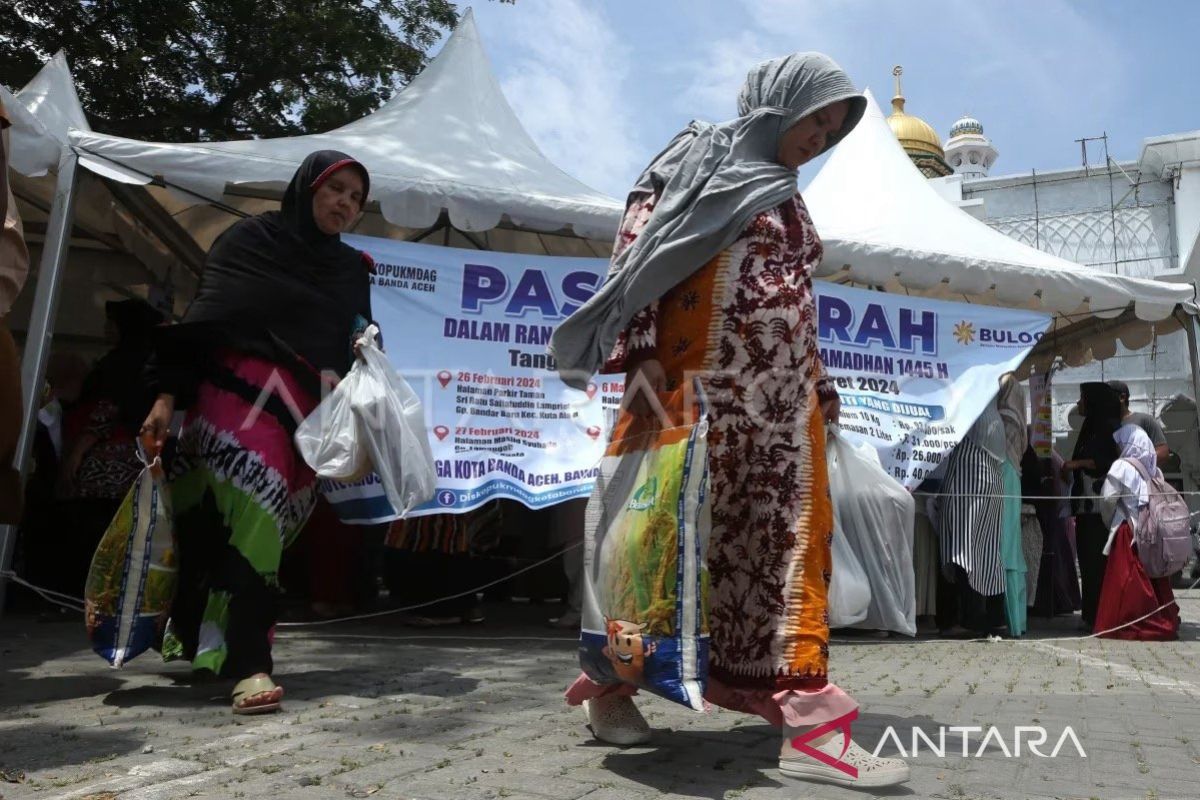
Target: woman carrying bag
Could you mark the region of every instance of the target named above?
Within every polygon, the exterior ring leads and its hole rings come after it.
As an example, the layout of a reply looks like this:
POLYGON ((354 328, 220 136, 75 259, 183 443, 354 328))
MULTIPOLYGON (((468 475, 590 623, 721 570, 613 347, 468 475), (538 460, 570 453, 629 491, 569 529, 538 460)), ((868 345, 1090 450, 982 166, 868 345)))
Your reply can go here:
POLYGON ((246 714, 278 710, 284 691, 272 681, 271 639, 277 616, 278 574, 282 551, 301 531, 316 501, 316 477, 292 445, 296 427, 322 396, 322 378, 333 382, 346 374, 354 360, 354 339, 370 319, 370 257, 341 242, 339 236, 357 220, 368 195, 369 177, 361 163, 337 151, 318 151, 305 158, 285 192, 281 210, 241 220, 212 245, 196 297, 180 324, 160 330, 150 377, 160 394, 142 428, 163 448, 176 407, 187 409, 169 477, 179 546, 180 583, 163 646, 164 657, 189 658, 194 670, 237 681, 233 691, 233 713, 246 714))
MULTIPOLYGON (((810 740, 828 760, 792 746, 815 727, 851 718, 858 705, 828 679, 828 607, 833 519, 825 457, 825 422, 838 420, 839 399, 819 357, 812 276, 822 257, 822 244, 796 186, 796 170, 840 141, 860 121, 867 103, 832 59, 817 53, 800 53, 762 63, 751 70, 738 99, 738 118, 720 124, 693 122, 652 161, 629 194, 607 282, 593 298, 559 327, 551 344, 564 380, 581 388, 597 370, 626 373, 626 410, 641 416, 651 415, 656 393, 684 391, 698 375, 711 402, 708 433, 712 519, 707 562, 711 579, 709 680, 705 698, 722 707, 762 716, 783 731, 779 767, 788 776, 860 786, 885 786, 906 781, 909 768, 900 760, 875 758, 844 736, 831 733, 810 740), (839 758, 857 777, 829 763, 839 758)), ((569 704, 584 704, 595 737, 618 745, 647 741, 650 729, 631 698, 632 686, 596 684, 582 674, 566 693, 569 704)))

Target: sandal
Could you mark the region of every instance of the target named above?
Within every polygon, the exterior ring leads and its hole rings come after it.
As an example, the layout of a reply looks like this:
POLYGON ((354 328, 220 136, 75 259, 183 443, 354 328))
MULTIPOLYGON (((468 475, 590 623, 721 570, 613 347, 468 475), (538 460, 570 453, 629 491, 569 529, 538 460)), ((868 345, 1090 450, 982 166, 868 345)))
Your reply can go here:
POLYGON ((238 682, 234 687, 232 694, 232 712, 236 715, 251 715, 277 712, 281 705, 279 700, 265 703, 250 704, 248 701, 254 696, 273 692, 278 689, 282 698, 282 687, 277 686, 268 675, 256 675, 238 682))

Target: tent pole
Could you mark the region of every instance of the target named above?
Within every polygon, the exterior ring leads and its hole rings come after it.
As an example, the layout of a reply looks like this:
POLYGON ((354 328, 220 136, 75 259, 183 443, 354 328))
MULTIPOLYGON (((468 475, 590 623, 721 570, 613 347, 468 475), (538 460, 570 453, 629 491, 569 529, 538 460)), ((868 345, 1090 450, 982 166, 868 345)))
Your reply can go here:
POLYGON ((1193 398, 1197 407, 1197 423, 1200 428, 1200 315, 1185 307, 1184 312, 1186 320, 1185 327, 1188 343, 1188 347, 1191 370, 1191 379, 1193 398))
MULTIPOLYGON (((22 423, 13 466, 21 473, 23 482, 28 467, 36 425, 38 402, 44 380, 65 265, 69 251, 77 185, 78 157, 72 150, 65 148, 59 164, 54 196, 40 263, 30 322, 23 349, 21 366, 22 394, 22 423)), ((3 612, 7 581, 3 575, 11 566, 15 545, 17 525, 0 525, 0 616, 3 612)))

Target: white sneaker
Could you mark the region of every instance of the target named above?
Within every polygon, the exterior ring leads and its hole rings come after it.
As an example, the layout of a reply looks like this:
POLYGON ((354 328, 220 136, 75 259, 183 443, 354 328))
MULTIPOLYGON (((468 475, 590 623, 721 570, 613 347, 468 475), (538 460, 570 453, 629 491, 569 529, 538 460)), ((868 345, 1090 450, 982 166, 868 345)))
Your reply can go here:
MULTIPOLYGON (((793 749, 794 756, 780 758, 779 769, 786 775, 803 780, 825 782, 857 788, 892 786, 906 782, 910 776, 909 766, 901 759, 876 757, 851 740, 849 747, 840 760, 847 765, 858 770, 857 778, 793 749)), ((828 754, 835 759, 839 758, 844 740, 842 736, 835 736, 830 740, 813 748, 828 754)))
POLYGON ((611 695, 583 702, 583 707, 593 734, 598 739, 607 743, 625 746, 637 745, 649 741, 651 734, 650 727, 634 703, 630 696, 611 695))

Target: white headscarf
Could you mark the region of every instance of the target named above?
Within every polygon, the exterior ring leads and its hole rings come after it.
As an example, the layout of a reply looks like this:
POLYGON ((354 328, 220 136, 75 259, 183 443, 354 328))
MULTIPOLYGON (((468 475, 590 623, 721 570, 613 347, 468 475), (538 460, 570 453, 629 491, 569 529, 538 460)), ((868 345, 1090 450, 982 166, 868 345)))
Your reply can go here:
POLYGON ((1110 526, 1110 535, 1103 552, 1107 555, 1117 532, 1122 522, 1128 522, 1135 533, 1140 510, 1149 504, 1150 484, 1130 461, 1137 461, 1152 478, 1158 471, 1154 446, 1145 432, 1137 425, 1125 424, 1114 433, 1114 438, 1120 450, 1120 456, 1111 466, 1101 492, 1103 504, 1111 515, 1110 526))
POLYGON ((1157 460, 1155 447, 1149 437, 1140 426, 1133 424, 1125 424, 1115 432, 1114 437, 1121 452, 1121 459, 1134 459, 1140 462, 1148 474, 1153 476, 1157 470, 1157 460))

